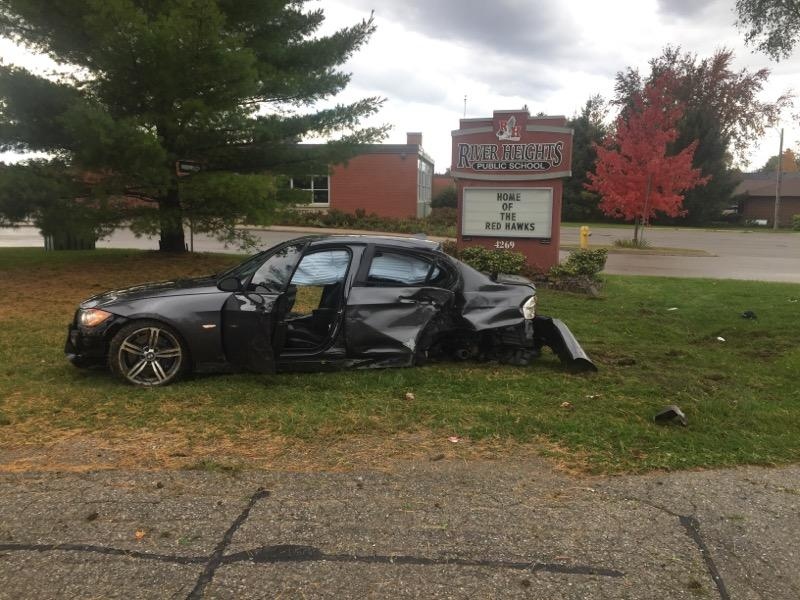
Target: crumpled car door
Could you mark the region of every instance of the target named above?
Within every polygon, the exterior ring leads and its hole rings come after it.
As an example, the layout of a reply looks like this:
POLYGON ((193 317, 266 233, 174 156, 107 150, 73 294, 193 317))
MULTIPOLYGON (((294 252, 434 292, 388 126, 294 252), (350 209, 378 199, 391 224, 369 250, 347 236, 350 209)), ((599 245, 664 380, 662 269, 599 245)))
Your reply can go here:
POLYGON ((454 293, 449 290, 433 287, 371 287, 352 287, 347 303, 345 334, 348 356, 355 358, 374 358, 378 360, 387 359, 393 366, 412 365, 421 335, 443 311, 449 310, 454 301, 454 293))

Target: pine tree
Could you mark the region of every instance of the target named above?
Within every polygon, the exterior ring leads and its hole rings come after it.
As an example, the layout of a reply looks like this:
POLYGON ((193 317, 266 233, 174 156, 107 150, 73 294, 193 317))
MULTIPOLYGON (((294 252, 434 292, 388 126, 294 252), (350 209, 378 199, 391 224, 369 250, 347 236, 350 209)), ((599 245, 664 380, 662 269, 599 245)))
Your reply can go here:
MULTIPOLYGON (((357 128, 360 121, 376 112, 383 100, 372 97, 348 104, 331 105, 330 100, 345 88, 351 76, 338 68, 366 42, 375 28, 371 18, 326 36, 315 35, 325 18, 321 9, 306 10, 302 0, 0 0, 0 34, 49 57, 67 68, 68 77, 46 78, 12 66, 0 65, 0 149, 21 152, 42 151, 56 158, 44 170, 38 165, 37 178, 47 171, 62 180, 67 174, 84 188, 84 198, 75 203, 76 209, 111 204, 114 198, 125 197, 128 201, 117 204, 136 231, 160 232, 162 251, 184 251, 183 223, 190 218, 198 231, 231 233, 242 220, 266 222, 277 204, 279 175, 321 173, 329 164, 352 154, 356 145, 380 139, 386 128, 357 128), (340 137, 311 154, 296 145, 307 135, 340 137), (198 172, 182 177, 180 164, 198 172)), ((29 214, 41 216, 52 205, 65 203, 64 196, 54 193, 26 206, 29 214)))

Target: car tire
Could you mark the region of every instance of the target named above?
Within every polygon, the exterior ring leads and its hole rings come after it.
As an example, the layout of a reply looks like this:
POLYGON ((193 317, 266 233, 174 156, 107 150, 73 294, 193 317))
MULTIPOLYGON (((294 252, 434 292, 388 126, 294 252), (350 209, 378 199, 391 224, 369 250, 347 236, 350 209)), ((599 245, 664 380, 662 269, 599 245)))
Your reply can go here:
POLYGON ((121 328, 112 339, 109 348, 108 360, 111 371, 118 377, 129 384, 142 387, 155 387, 168 385, 179 379, 188 372, 190 365, 189 356, 185 342, 173 328, 161 322, 153 320, 139 320, 128 324, 121 328))

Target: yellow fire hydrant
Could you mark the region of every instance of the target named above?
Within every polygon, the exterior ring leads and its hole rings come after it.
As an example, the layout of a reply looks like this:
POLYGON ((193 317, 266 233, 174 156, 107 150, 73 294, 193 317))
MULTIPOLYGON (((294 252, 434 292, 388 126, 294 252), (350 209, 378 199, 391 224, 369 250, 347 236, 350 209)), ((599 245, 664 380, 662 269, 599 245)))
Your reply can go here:
POLYGON ((591 232, 589 226, 580 226, 580 249, 588 249, 589 245, 589 236, 591 236, 591 232))

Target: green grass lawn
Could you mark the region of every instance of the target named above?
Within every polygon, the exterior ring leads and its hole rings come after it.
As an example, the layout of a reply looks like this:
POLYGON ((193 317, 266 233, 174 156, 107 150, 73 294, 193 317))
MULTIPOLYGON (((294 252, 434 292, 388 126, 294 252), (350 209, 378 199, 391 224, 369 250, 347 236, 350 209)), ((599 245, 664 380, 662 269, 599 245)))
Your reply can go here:
POLYGON ((245 445, 275 439, 315 446, 344 440, 383 439, 422 432, 439 440, 457 434, 472 444, 509 443, 509 449, 523 445, 556 456, 570 466, 597 472, 637 471, 746 464, 774 464, 800 460, 800 349, 797 342, 800 319, 800 285, 754 282, 609 276, 600 300, 542 289, 539 312, 564 319, 599 367, 598 374, 570 375, 550 353, 529 368, 473 363, 445 364, 408 369, 271 376, 247 374, 196 377, 163 389, 136 389, 114 380, 108 372, 76 370, 62 356, 66 327, 79 299, 108 288, 150 280, 214 272, 239 259, 220 255, 166 257, 139 251, 51 252, 29 249, 1 249, 0 258, 0 450, 72 435, 125 436, 147 431, 166 440, 175 434, 208 444, 245 445), (687 428, 655 425, 651 418, 664 404, 680 405, 690 421, 687 428), (752 309, 759 319, 745 320, 740 313, 752 309), (405 392, 413 392, 414 400, 404 400, 405 392))

